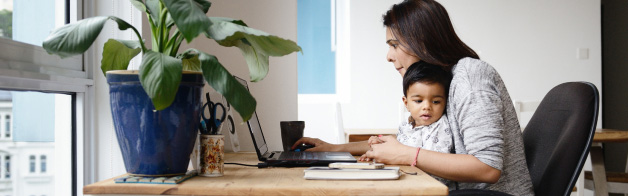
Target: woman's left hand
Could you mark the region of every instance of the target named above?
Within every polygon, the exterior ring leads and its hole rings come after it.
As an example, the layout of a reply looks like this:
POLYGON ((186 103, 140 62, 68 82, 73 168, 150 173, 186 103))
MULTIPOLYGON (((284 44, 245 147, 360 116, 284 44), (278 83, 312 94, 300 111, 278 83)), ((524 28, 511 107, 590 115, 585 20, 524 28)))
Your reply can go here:
POLYGON ((383 136, 379 138, 382 142, 378 144, 372 144, 371 146, 372 150, 366 152, 365 156, 369 159, 376 159, 379 163, 398 165, 408 165, 412 164, 416 152, 416 148, 408 146, 402 144, 398 141, 392 136, 383 136))

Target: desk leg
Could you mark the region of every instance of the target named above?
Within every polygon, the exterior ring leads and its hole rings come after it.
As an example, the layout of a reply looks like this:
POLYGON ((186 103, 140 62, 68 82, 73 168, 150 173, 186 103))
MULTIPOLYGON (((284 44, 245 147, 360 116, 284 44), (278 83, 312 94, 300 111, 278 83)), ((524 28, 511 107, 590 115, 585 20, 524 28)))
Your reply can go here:
POLYGON ((608 189, 607 184, 606 173, 604 163, 603 150, 600 143, 591 145, 590 153, 592 165, 592 169, 595 196, 608 196, 608 189))

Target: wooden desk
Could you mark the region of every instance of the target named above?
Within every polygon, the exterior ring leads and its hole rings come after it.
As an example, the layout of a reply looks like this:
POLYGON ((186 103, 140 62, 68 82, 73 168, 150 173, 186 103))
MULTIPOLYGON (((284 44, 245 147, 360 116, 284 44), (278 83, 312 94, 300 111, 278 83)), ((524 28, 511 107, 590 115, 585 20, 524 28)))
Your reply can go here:
POLYGON ((593 139, 593 143, 590 150, 591 159, 592 167, 592 172, 593 186, 585 182, 586 188, 593 188, 596 196, 608 195, 609 186, 614 189, 615 184, 611 186, 607 181, 606 170, 605 171, 602 143, 607 143, 628 142, 628 131, 615 130, 611 129, 597 129, 593 139))
MULTIPOLYGON (((154 195, 448 195, 448 188, 444 185, 417 168, 408 166, 401 166, 402 170, 409 172, 417 172, 419 175, 412 175, 402 174, 399 180, 369 181, 329 180, 304 180, 303 175, 303 168, 270 168, 260 169, 253 167, 249 167, 233 165, 225 165, 225 176, 212 178, 196 176, 176 185, 166 185, 146 184, 114 183, 113 178, 85 186, 83 190, 85 195, 107 194, 122 194, 127 195, 131 194, 154 195)), ((256 155, 252 153, 227 153, 225 157, 226 162, 232 162, 250 164, 258 163, 256 155)))
POLYGON ((352 142, 368 140, 371 136, 384 135, 390 135, 397 134, 399 130, 395 129, 345 129, 346 141, 347 142, 352 142))

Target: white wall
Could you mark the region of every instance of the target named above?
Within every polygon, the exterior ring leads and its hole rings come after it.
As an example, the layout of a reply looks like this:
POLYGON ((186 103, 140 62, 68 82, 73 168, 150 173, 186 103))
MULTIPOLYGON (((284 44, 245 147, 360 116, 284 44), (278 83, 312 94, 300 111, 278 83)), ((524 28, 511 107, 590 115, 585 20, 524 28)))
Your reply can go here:
MULTIPOLYGON (((580 0, 576 1, 568 0, 545 1, 541 0, 522 1, 482 0, 463 1, 459 0, 440 0, 448 11, 455 28, 461 39, 477 52, 483 60, 494 66, 501 75, 513 100, 532 101, 540 101, 551 88, 561 83, 569 81, 590 81, 601 90, 601 58, 600 1, 580 0), (589 58, 585 60, 576 59, 577 48, 589 48, 589 58)), ((371 0, 369 1, 351 1, 351 54, 352 58, 351 69, 351 102, 343 105, 345 128, 396 128, 399 120, 399 104, 402 96, 401 79, 391 63, 386 62, 385 30, 382 23, 382 14, 401 0, 371 0)))
MULTIPOLYGON (((248 82, 250 90, 257 101, 257 114, 270 150, 282 150, 279 121, 297 120, 297 57, 295 52, 286 56, 270 58, 270 71, 265 79, 256 83, 248 82)), ((295 41, 297 40, 297 5, 295 0, 268 0, 262 1, 240 0, 211 0, 212 5, 208 13, 209 16, 218 16, 241 19, 249 26, 283 38, 295 41)), ((236 47, 225 48, 208 39, 199 39, 188 46, 215 55, 221 63, 234 75, 244 79, 250 81, 248 68, 245 61, 240 52, 236 47)), ((234 120, 242 151, 254 151, 252 140, 247 126, 236 112, 234 112, 234 120)), ((229 151, 231 143, 228 138, 224 147, 229 151)), ((204 90, 210 90, 210 86, 206 86, 204 90)))
MULTIPOLYGON (((279 120, 297 120, 297 93, 296 54, 291 54, 280 58, 270 57, 270 73, 263 81, 249 85, 253 95, 258 103, 257 112, 271 150, 282 149, 279 128, 279 120)), ((94 130, 96 141, 96 175, 95 179, 99 181, 126 173, 114 131, 110 113, 108 84, 99 69, 103 45, 108 38, 127 39, 137 39, 132 32, 120 32, 112 21, 108 23, 96 42, 92 47, 96 57, 92 62, 95 67, 94 71, 96 98, 94 130)), ((296 40, 296 1, 284 0, 250 1, 242 0, 212 0, 212 6, 209 11, 208 16, 220 16, 241 19, 250 26, 287 39, 296 40)), ((190 46, 215 55, 220 61, 232 74, 248 80, 249 76, 248 68, 238 48, 224 48, 203 37, 200 37, 190 46)), ((96 15, 115 15, 131 23, 138 28, 142 27, 141 18, 144 14, 136 11, 128 1, 96 1, 95 6, 96 15)), ((242 121, 238 114, 234 113, 236 127, 239 137, 242 151, 254 151, 247 125, 241 123, 242 121)), ((130 67, 138 68, 140 63, 136 58, 130 67)), ((150 34, 148 29, 144 29, 143 34, 150 34)), ((185 50, 187 46, 182 46, 181 50, 185 50)), ((204 88, 209 91, 209 86, 204 88)), ((229 148, 229 142, 225 146, 229 148)))

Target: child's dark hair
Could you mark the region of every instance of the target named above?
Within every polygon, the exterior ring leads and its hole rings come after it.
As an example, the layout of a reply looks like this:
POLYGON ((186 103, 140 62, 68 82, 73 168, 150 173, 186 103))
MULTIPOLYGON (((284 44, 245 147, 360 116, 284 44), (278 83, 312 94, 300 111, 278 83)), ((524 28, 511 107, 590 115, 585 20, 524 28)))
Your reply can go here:
POLYGON ((431 64, 424 61, 420 61, 413 64, 407 69, 403 79, 403 88, 404 96, 408 97, 407 96, 407 91, 409 87, 413 84, 417 82, 426 83, 428 84, 435 83, 441 84, 444 88, 445 92, 445 98, 447 99, 452 76, 450 72, 445 70, 442 66, 431 64))

